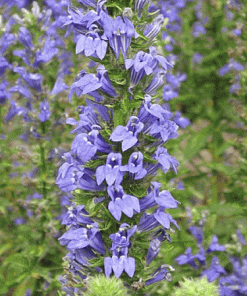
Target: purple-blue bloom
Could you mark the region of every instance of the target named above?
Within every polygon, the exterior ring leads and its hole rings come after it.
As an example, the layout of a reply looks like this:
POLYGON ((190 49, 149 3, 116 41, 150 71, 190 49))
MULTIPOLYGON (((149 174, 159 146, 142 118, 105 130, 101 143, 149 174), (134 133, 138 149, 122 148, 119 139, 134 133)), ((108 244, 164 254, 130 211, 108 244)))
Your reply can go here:
POLYGON ((107 42, 100 38, 102 37, 96 32, 94 31, 90 31, 85 35, 80 35, 76 45, 76 54, 82 53, 86 56, 94 56, 102 60, 105 56, 107 49, 107 42))
POLYGON ((89 246, 101 254, 104 255, 106 251, 105 248, 104 243, 102 239, 101 233, 98 230, 98 224, 96 223, 92 223, 94 224, 89 224, 86 226, 87 228, 82 227, 74 229, 72 228, 70 229, 62 235, 59 239, 61 244, 63 245, 67 245, 67 248, 72 250, 77 249, 82 249, 89 246))
POLYGON ((141 152, 133 152, 130 157, 127 165, 123 166, 122 165, 121 171, 128 171, 130 176, 134 179, 136 180, 141 179, 147 174, 147 170, 143 168, 143 156, 141 152))
POLYGON ((110 140, 114 142, 122 142, 122 150, 125 151, 129 149, 135 145, 138 141, 137 135, 143 130, 144 124, 140 122, 139 118, 135 116, 131 116, 127 124, 127 126, 117 126, 112 133, 110 137, 110 140))
POLYGON ((41 122, 45 122, 45 121, 49 120, 51 114, 50 112, 50 108, 48 103, 47 100, 44 100, 44 101, 40 103, 40 111, 41 111, 39 115, 39 119, 41 122))
POLYGON ((197 270, 198 266, 195 262, 195 260, 196 256, 192 254, 191 249, 191 247, 188 247, 185 252, 185 253, 175 258, 175 261, 180 265, 188 264, 197 270))
POLYGON ((109 235, 112 241, 112 245, 111 249, 112 253, 112 257, 105 257, 104 260, 105 273, 108 278, 113 271, 116 277, 119 278, 124 270, 129 276, 129 277, 133 277, 135 270, 135 259, 131 257, 127 257, 128 249, 131 245, 129 240, 131 236, 136 232, 137 227, 135 226, 130 229, 127 223, 121 224, 117 233, 109 235))
POLYGON ((159 146, 154 155, 153 158, 157 160, 159 164, 159 166, 165 174, 171 167, 175 172, 177 172, 176 168, 179 164, 179 162, 173 157, 169 155, 166 148, 159 146))
POLYGON ((162 265, 153 273, 151 278, 146 281, 145 280, 145 285, 147 286, 159 281, 161 281, 165 279, 168 281, 172 281, 170 273, 168 272, 167 265, 165 264, 163 265, 162 265))
POLYGON ((154 19, 152 23, 147 25, 145 28, 143 33, 147 38, 152 39, 156 37, 160 31, 164 22, 164 16, 161 14, 160 14, 155 18, 154 19))
POLYGON ((121 182, 123 178, 123 174, 125 174, 121 171, 121 167, 122 155, 119 153, 114 153, 112 152, 107 156, 106 165, 100 166, 96 169, 96 176, 97 184, 99 185, 103 182, 104 178, 109 186, 112 185, 115 181, 115 185, 119 185, 121 182))
POLYGON ((120 185, 110 185, 112 186, 108 186, 107 190, 108 194, 111 199, 111 200, 108 205, 108 208, 110 212, 117 221, 120 221, 123 212, 126 216, 130 217, 133 217, 134 213, 135 212, 140 213, 140 207, 139 200, 137 197, 127 194, 123 191, 123 187, 120 185))
POLYGON ((114 20, 107 14, 102 10, 100 13, 101 20, 102 26, 104 30, 104 34, 103 36, 107 38, 112 49, 117 59, 119 58, 120 52, 121 51, 123 55, 124 58, 126 58, 127 51, 130 45, 132 37, 133 37, 137 38, 138 36, 132 23, 128 18, 119 16, 115 19, 114 20))
POLYGON ((217 256, 214 256, 212 259, 210 268, 203 271, 202 275, 206 275, 209 282, 211 282, 215 280, 222 274, 226 274, 226 272, 222 266, 220 264, 219 260, 217 256))
POLYGON ((216 235, 213 235, 213 237, 210 245, 207 250, 207 254, 208 253, 216 251, 226 251, 226 249, 224 245, 219 245, 218 243, 218 239, 216 235))

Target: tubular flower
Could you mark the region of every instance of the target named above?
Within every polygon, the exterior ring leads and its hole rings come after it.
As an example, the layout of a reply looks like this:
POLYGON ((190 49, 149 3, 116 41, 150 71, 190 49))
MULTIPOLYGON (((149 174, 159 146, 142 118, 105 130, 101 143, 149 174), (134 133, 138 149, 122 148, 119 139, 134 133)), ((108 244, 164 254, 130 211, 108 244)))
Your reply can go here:
POLYGON ((138 141, 137 135, 142 131, 144 125, 143 123, 139 121, 138 117, 134 116, 131 116, 127 124, 127 126, 120 126, 116 127, 111 135, 110 139, 114 142, 118 142, 122 141, 122 150, 125 151, 129 149, 135 145, 138 141))
POLYGON ((108 194, 111 199, 109 203, 108 208, 113 217, 118 221, 120 221, 122 213, 123 212, 126 216, 131 217, 133 217, 134 213, 135 212, 140 213, 140 207, 138 198, 134 196, 127 194, 124 193, 123 188, 121 185, 110 185, 112 186, 108 186, 107 190, 108 194))
POLYGON ((100 14, 103 30, 104 28, 104 35, 109 41, 109 43, 117 59, 119 58, 120 52, 121 51, 123 55, 124 58, 126 58, 127 51, 130 45, 132 37, 133 37, 137 38, 138 36, 131 21, 128 18, 119 16, 115 19, 114 20, 108 15, 104 12, 102 10, 100 14))
POLYGON ((111 249, 112 253, 112 257, 105 257, 104 261, 105 273, 107 277, 113 272, 118 279, 121 275, 124 270, 129 276, 129 277, 133 277, 135 270, 135 259, 131 257, 127 257, 128 249, 131 245, 130 240, 129 242, 130 237, 134 234, 136 230, 136 225, 130 229, 126 230, 129 225, 126 223, 120 225, 119 231, 116 233, 109 236, 112 241, 112 245, 111 249))

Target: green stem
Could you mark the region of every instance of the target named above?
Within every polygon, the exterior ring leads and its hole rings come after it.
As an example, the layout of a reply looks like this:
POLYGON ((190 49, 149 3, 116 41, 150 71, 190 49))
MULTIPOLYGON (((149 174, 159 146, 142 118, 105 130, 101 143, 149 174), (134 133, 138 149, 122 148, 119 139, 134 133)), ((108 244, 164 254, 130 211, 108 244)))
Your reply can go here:
MULTIPOLYGON (((45 149, 42 142, 40 144, 40 152, 41 168, 42 186, 42 190, 44 199, 46 199, 47 194, 46 181, 45 181, 47 169, 46 164, 45 153, 45 149)), ((41 123, 42 134, 45 135, 45 124, 46 123, 42 122, 41 123)))

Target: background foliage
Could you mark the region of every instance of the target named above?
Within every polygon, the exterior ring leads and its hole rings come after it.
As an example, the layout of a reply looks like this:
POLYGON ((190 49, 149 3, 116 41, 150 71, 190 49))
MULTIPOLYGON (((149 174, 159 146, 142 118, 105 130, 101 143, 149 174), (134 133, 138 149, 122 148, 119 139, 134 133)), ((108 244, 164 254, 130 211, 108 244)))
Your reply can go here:
MULTIPOLYGON (((152 1, 150 10, 160 9, 167 19, 162 34, 158 35, 156 43, 163 54, 176 60, 174 67, 174 73, 186 74, 171 88, 179 95, 168 101, 172 111, 180 111, 184 117, 189 119, 191 124, 180 130, 178 138, 170 141, 166 147, 171 155, 181 162, 177 174, 173 172, 158 176, 158 181, 171 188, 176 185, 177 189, 172 191, 173 197, 182 203, 178 208, 172 210, 172 214, 179 224, 180 229, 171 234, 172 243, 164 242, 159 256, 175 269, 172 282, 157 283, 150 288, 149 295, 170 295, 183 277, 199 278, 204 269, 195 269, 187 265, 180 265, 174 260, 190 246, 194 255, 198 250, 198 246, 189 229, 190 225, 202 226, 204 235, 203 246, 208 249, 214 233, 226 248, 225 252, 216 252, 221 264, 229 275, 233 270, 229 256, 235 256, 242 260, 247 253, 246 241, 240 239, 239 230, 247 240, 247 208, 246 204, 247 146, 246 132, 247 128, 247 105, 246 34, 246 5, 241 1, 207 0, 181 1, 180 0, 152 1)), ((0 237, 2 242, 0 248, 1 261, 0 270, 1 295, 57 295, 61 289, 59 278, 66 270, 66 264, 63 268, 62 259, 66 253, 65 248, 60 245, 57 239, 65 231, 61 224, 61 218, 70 201, 59 191, 55 184, 57 171, 62 162, 63 152, 68 151, 73 138, 70 134, 71 129, 65 123, 67 117, 74 117, 77 113, 76 108, 80 103, 74 98, 69 104, 67 87, 63 86, 60 94, 52 93, 59 71, 65 67, 68 71, 63 79, 69 87, 83 64, 87 68, 89 60, 82 55, 76 56, 72 34, 60 26, 57 8, 52 1, 38 1, 39 11, 44 11, 42 21, 36 16, 31 3, 22 3, 26 10, 20 10, 22 4, 11 5, 6 1, 0 1, 0 7, 2 15, 0 25, 1 55, 7 59, 10 64, 32 70, 32 66, 37 58, 36 53, 53 35, 46 32, 45 18, 57 28, 58 35, 64 42, 53 39, 59 46, 59 52, 50 59, 43 58, 41 63, 32 71, 43 75, 42 92, 38 93, 30 86, 34 99, 32 103, 31 118, 27 119, 23 110, 15 111, 16 116, 6 121, 6 117, 11 111, 11 100, 15 100, 19 107, 28 108, 29 99, 17 92, 5 92, 5 80, 9 84, 8 89, 14 86, 19 76, 9 66, 0 78, 0 109, 1 115, 0 138, 0 164, 1 170, 0 193, 0 237), (7 49, 3 49, 5 34, 12 19, 17 20, 11 29, 11 34, 17 37, 20 27, 25 25, 31 33, 33 47, 27 55, 31 59, 29 67, 24 57, 13 54, 14 51, 27 49, 27 45, 13 41, 7 49), (49 101, 51 116, 47 122, 39 122, 40 103, 45 100, 49 101), (62 54, 70 57, 63 60, 62 54), (65 65, 66 59, 71 63, 65 65)), ((116 87, 123 82, 112 69, 109 74, 116 87)), ((61 7, 61 15, 67 15, 66 0, 61 7)), ((212 257, 210 253, 206 258, 209 267, 212 257)), ((108 1, 112 8, 118 10, 113 1, 108 1)), ((0 71, 4 68, 4 62, 0 61, 0 71)), ((171 84, 167 81, 164 87, 171 84)), ((131 106, 123 106, 127 110, 131 106)), ((127 7, 130 1, 125 1, 127 7)))

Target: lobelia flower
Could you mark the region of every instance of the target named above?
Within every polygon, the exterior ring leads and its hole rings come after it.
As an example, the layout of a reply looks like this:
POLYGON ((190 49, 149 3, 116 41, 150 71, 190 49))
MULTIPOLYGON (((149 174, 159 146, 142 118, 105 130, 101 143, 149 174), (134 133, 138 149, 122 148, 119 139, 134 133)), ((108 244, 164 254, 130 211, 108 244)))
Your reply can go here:
POLYGON ((141 179, 147 174, 147 170, 143 168, 143 154, 140 152, 135 152, 131 154, 127 165, 125 165, 120 168, 122 172, 128 171, 130 176, 134 179, 136 180, 141 179))
POLYGON ((59 238, 61 244, 63 245, 67 245, 68 249, 74 250, 78 249, 82 249, 89 246, 101 254, 104 255, 106 251, 104 245, 100 232, 98 230, 98 224, 94 222, 94 223, 85 225, 87 226, 86 228, 82 227, 77 228, 75 229, 71 228, 66 232, 59 238))
POLYGON ((164 143, 170 139, 178 138, 177 137, 178 135, 176 131, 178 130, 178 126, 174 121, 168 120, 164 120, 156 119, 153 124, 149 126, 145 132, 150 135, 164 143))
POLYGON ((133 59, 126 59, 125 61, 125 65, 126 69, 130 69, 131 73, 131 75, 130 80, 131 84, 130 88, 135 87, 144 76, 145 75, 149 75, 154 73, 160 64, 165 72, 171 67, 171 65, 167 60, 166 58, 157 54, 157 50, 152 45, 149 49, 149 53, 146 53, 142 51, 139 51, 133 59))
POLYGON ((170 225, 171 221, 179 230, 179 228, 176 222, 172 217, 170 214, 164 213, 164 207, 160 207, 156 209, 153 214, 147 213, 145 211, 139 222, 137 228, 138 226, 138 231, 144 232, 145 231, 151 230, 159 226, 163 226, 166 229, 170 229, 170 225))
POLYGON ((147 252, 146 261, 147 266, 151 261, 155 259, 155 258, 159 253, 162 240, 163 242, 166 238, 169 241, 171 241, 170 236, 165 232, 167 231, 163 229, 159 229, 155 234, 149 245, 148 254, 147 252))
POLYGON ((4 104, 10 97, 10 93, 8 92, 6 87, 7 87, 9 83, 5 80, 3 80, 0 84, 0 104, 4 104))
POLYGON ((71 225, 76 226, 82 224, 93 224, 93 220, 89 217, 86 217, 90 214, 85 210, 85 206, 84 205, 80 205, 75 207, 74 206, 70 206, 67 211, 67 212, 64 216, 61 224, 64 225, 70 226, 71 225))
POLYGON ((96 78, 97 76, 102 84, 102 85, 100 89, 101 90, 105 93, 107 94, 111 97, 117 97, 118 95, 114 89, 109 78, 107 73, 108 71, 103 65, 99 65, 97 69, 97 71, 96 78))
POLYGON ((206 34, 206 30, 202 24, 200 24, 202 23, 198 21, 194 23, 193 26, 193 30, 192 34, 194 38, 195 37, 196 38, 206 34))
POLYGON ((84 35, 80 35, 76 45, 76 54, 82 53, 86 56, 94 56, 102 60, 105 56, 107 49, 107 42, 100 38, 102 37, 97 33, 98 29, 99 28, 95 25, 91 25, 91 30, 84 35))
POLYGON ((69 88, 64 82, 63 77, 62 75, 58 75, 56 81, 52 90, 50 94, 53 95, 60 93, 60 92, 68 90, 69 88))
POLYGON ((6 69, 8 68, 12 69, 12 65, 8 63, 8 62, 4 56, 0 55, 0 76, 2 76, 4 74, 6 69))
POLYGON ((59 168, 58 175, 56 180, 56 184, 62 191, 69 192, 74 190, 78 188, 91 191, 103 190, 104 186, 97 186, 96 182, 91 176, 95 173, 89 169, 83 167, 81 163, 77 161, 72 157, 70 153, 65 153, 66 162, 59 168))
POLYGON ((167 267, 171 267, 165 264, 163 265, 162 265, 152 274, 152 278, 151 278, 146 281, 145 280, 145 285, 148 286, 156 282, 164 280, 171 281, 172 279, 167 267))
POLYGON ((84 34, 88 32, 88 29, 92 24, 100 19, 100 17, 96 11, 91 10, 84 14, 84 10, 82 9, 71 7, 69 4, 68 11, 69 15, 67 19, 64 23, 63 26, 69 25, 72 24, 76 31, 81 34, 84 34))
POLYGON ((218 243, 218 239, 216 235, 213 235, 213 237, 210 245, 207 250, 207 254, 208 253, 216 251, 226 251, 226 249, 224 245, 219 245, 218 243))
POLYGON ((92 126, 92 130, 88 133, 81 133, 77 135, 72 143, 71 148, 71 152, 74 154, 84 163, 91 159, 96 155, 97 151, 105 153, 107 153, 111 152, 111 148, 109 144, 108 145, 100 135, 98 130, 98 126, 92 126))
POLYGON ((110 137, 110 140, 114 142, 121 142, 122 140, 122 150, 125 151, 129 149, 135 145, 138 141, 137 135, 143 130, 144 124, 140 122, 139 118, 135 116, 131 116, 127 124, 127 126, 117 126, 113 131, 110 137))
POLYGON ((171 167, 175 172, 177 172, 176 168, 179 164, 179 163, 175 158, 171 156, 167 153, 167 149, 163 147, 158 147, 158 148, 155 153, 153 157, 153 158, 157 160, 159 164, 159 166, 165 174, 171 167))
POLYGON ((138 18, 142 17, 141 16, 141 13, 142 9, 145 4, 149 3, 149 0, 135 0, 135 4, 134 9, 137 10, 138 10, 138 18))
POLYGON ((37 51, 36 54, 35 60, 33 64, 33 67, 37 67, 38 66, 42 63, 45 63, 49 61, 53 58, 58 55, 59 51, 59 50, 55 41, 54 39, 53 41, 49 35, 46 40, 44 45, 41 50, 37 51))
POLYGON ((107 14, 102 10, 101 9, 100 16, 102 25, 104 32, 102 38, 107 38, 112 49, 117 59, 119 58, 120 52, 121 51, 125 60, 127 52, 127 51, 130 45, 132 37, 138 38, 137 37, 139 36, 136 32, 132 23, 127 17, 123 17, 119 16, 115 19, 114 20, 107 14))
POLYGON ((159 69, 157 73, 156 72, 153 78, 148 86, 144 90, 145 93, 148 94, 154 95, 157 89, 161 87, 164 83, 166 71, 162 70, 164 69, 159 69))
POLYGON ((192 123, 189 121, 190 120, 180 115, 183 114, 179 111, 177 111, 172 119, 173 119, 174 122, 179 126, 183 128, 185 128, 189 125, 192 123))
POLYGON ((221 295, 225 296, 232 295, 245 295, 247 291, 247 286, 246 282, 247 276, 247 258, 246 256, 242 259, 242 263, 239 258, 235 257, 231 257, 230 259, 233 267, 233 272, 229 275, 220 278, 219 282, 221 295))
POLYGON ((123 191, 123 187, 120 185, 110 185, 112 186, 108 186, 107 190, 108 194, 111 199, 111 200, 108 205, 108 208, 113 217, 118 221, 120 221, 123 212, 126 216, 130 217, 133 217, 134 213, 134 211, 138 213, 140 213, 140 207, 139 200, 137 197, 127 194, 123 191))
POLYGON ((163 97, 166 101, 168 101, 174 98, 178 97, 178 92, 174 90, 173 89, 169 84, 167 84, 164 86, 164 90, 163 97))
POLYGON ((45 122, 45 121, 49 120, 51 114, 50 112, 50 108, 48 103, 46 99, 45 101, 41 102, 40 105, 40 111, 41 111, 39 115, 39 119, 41 122, 45 122))
POLYGON ((4 120, 6 121, 4 122, 7 122, 12 119, 15 115, 25 115, 26 113, 26 109, 22 107, 17 107, 16 103, 14 102, 16 101, 11 100, 10 105, 11 103, 11 107, 10 107, 7 115, 4 120))
POLYGON ((127 257, 128 249, 131 245, 130 240, 129 242, 130 237, 134 234, 137 228, 136 225, 128 230, 129 225, 126 223, 121 224, 117 233, 109 235, 112 241, 112 245, 111 249, 112 253, 112 257, 105 257, 104 260, 105 274, 108 278, 113 271, 116 277, 119 278, 124 270, 129 276, 129 277, 133 277, 135 270, 135 259, 131 257, 127 257))
POLYGON ((28 29, 24 27, 21 27, 19 30, 19 32, 18 37, 20 42, 27 48, 31 50, 35 49, 34 48, 34 45, 32 43, 32 36, 28 29))
POLYGON ((28 85, 35 89, 36 91, 41 92, 42 92, 41 84, 42 82, 42 75, 35 73, 27 73, 25 69, 22 67, 15 67, 14 70, 14 72, 18 73, 28 85))
POLYGON ((199 261, 200 265, 206 265, 206 260, 205 251, 203 247, 200 247, 198 254, 195 255, 195 258, 199 261))
POLYGON ((211 263, 211 264, 210 268, 202 272, 202 275, 206 275, 209 282, 211 282, 215 280, 222 274, 226 274, 226 272, 222 266, 220 264, 219 260, 217 256, 213 256, 211 263))
POLYGON ((122 155, 119 153, 114 153, 112 152, 107 156, 106 165, 99 166, 96 170, 96 176, 97 184, 99 185, 103 182, 104 178, 109 186, 112 185, 115 181, 115 185, 119 185, 122 181, 124 173, 121 171, 121 167, 122 155))
POLYGON ((191 226, 190 225, 189 230, 196 240, 197 241, 197 245, 201 246, 203 241, 203 234, 202 227, 191 226))
POLYGON ((11 90, 8 91, 13 92, 18 92, 23 96, 24 96, 29 99, 33 98, 32 97, 32 95, 29 89, 25 84, 23 85, 21 81, 21 79, 18 79, 16 83, 16 85, 9 89, 11 90))
POLYGON ((152 39, 156 37, 160 31, 164 23, 164 16, 161 14, 159 14, 153 21, 152 23, 147 25, 145 28, 143 33, 147 38, 152 39))
POLYGON ((196 256, 192 254, 191 249, 191 247, 188 247, 185 252, 185 253, 175 258, 175 261, 180 265, 188 264, 197 270, 198 266, 195 262, 196 256))

